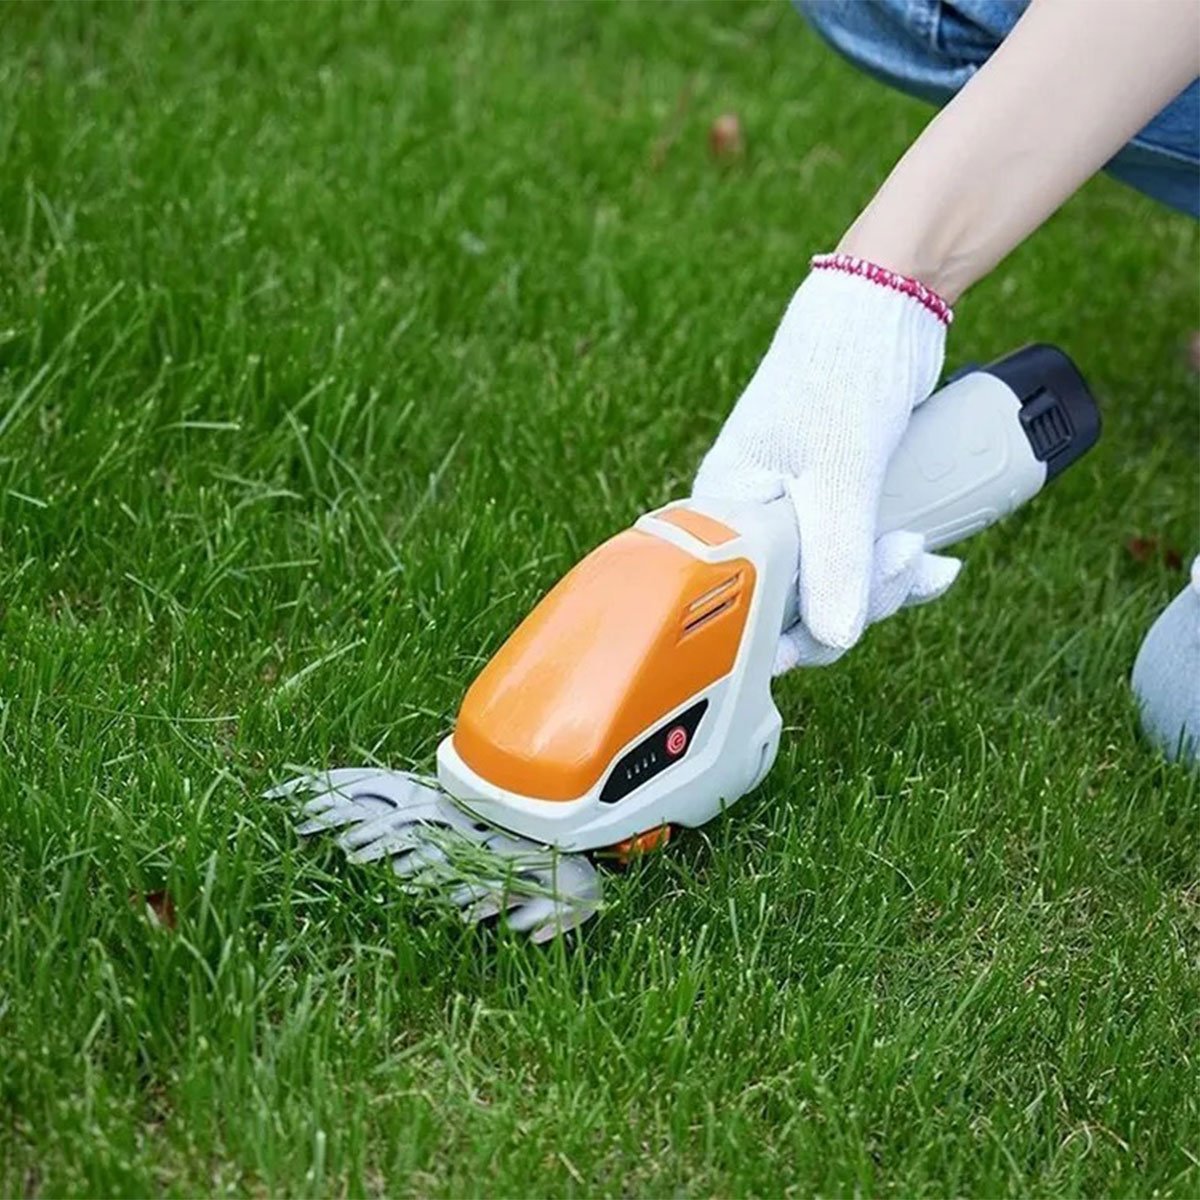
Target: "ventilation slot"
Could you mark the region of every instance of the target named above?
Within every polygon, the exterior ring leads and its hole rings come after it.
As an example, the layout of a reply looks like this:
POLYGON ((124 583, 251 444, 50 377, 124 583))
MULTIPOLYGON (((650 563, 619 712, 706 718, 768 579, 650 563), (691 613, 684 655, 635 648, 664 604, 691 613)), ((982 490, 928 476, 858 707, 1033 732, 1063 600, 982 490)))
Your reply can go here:
POLYGON ((716 607, 688 620, 683 627, 683 634, 688 634, 711 621, 723 613, 733 608, 737 601, 739 595, 734 595, 716 607))
POLYGON ((735 607, 742 594, 741 586, 742 574, 738 573, 721 582, 689 604, 682 616, 682 634, 687 635, 724 613, 735 607))

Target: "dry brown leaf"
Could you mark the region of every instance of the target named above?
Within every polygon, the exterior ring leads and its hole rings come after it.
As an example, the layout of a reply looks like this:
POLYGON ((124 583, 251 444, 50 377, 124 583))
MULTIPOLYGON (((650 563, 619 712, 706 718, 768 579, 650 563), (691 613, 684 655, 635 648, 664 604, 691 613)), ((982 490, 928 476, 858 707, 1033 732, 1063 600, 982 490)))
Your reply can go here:
POLYGON ((174 930, 177 926, 177 917, 175 904, 169 890, 155 890, 142 895, 136 892, 131 892, 129 898, 131 905, 144 908, 155 923, 168 930, 174 930))
POLYGON ((742 125, 738 115, 731 113, 726 113, 716 117, 709 130, 709 147, 713 157, 719 160, 728 160, 739 157, 745 152, 745 140, 742 125))

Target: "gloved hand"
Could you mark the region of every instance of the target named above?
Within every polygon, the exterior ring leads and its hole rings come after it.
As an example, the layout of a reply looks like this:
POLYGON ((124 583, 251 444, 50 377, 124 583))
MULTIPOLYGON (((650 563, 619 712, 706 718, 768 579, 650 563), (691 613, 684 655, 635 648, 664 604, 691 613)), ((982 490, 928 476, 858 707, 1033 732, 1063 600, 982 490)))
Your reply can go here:
POLYGON ((799 624, 782 635, 775 670, 831 663, 857 641, 866 626, 908 605, 934 599, 950 586, 962 565, 958 559, 926 553, 921 535, 901 530, 876 539, 878 510, 886 470, 914 408, 929 396, 942 370, 946 329, 953 317, 946 303, 919 283, 846 255, 822 255, 812 259, 812 272, 794 295, 767 353, 701 465, 692 489, 695 496, 768 501, 786 493, 794 505, 800 538, 799 624))

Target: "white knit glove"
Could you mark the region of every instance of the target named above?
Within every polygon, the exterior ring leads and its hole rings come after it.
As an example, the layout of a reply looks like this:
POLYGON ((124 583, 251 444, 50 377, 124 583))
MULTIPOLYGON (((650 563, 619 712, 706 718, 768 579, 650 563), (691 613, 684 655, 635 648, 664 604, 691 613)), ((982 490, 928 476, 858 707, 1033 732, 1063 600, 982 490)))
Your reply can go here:
POLYGON ((856 643, 866 624, 883 619, 904 606, 931 600, 948 589, 962 565, 957 559, 925 552, 921 534, 899 531, 876 538, 881 490, 890 459, 901 439, 913 408, 926 399, 939 378, 950 311, 942 300, 915 281, 841 254, 814 257, 812 272, 794 295, 767 353, 701 465, 693 487, 693 495, 769 501, 787 493, 794 505, 800 538, 799 623, 781 637, 776 672, 798 665, 826 665, 856 643))

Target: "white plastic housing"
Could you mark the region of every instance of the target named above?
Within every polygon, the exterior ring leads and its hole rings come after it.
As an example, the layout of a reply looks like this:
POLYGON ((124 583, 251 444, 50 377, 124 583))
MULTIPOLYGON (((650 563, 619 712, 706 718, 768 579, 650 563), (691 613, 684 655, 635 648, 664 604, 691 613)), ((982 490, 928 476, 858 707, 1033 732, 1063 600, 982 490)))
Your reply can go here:
POLYGON ((879 533, 903 529, 924 533, 927 549, 935 550, 965 539, 1002 519, 1036 494, 1046 482, 1047 466, 1036 458, 1021 423, 1019 399, 1001 379, 985 372, 973 372, 945 386, 915 410, 885 478, 879 516, 879 533))

